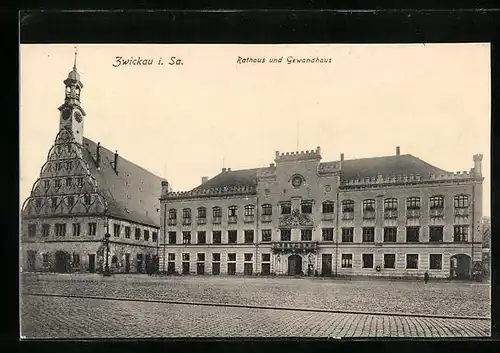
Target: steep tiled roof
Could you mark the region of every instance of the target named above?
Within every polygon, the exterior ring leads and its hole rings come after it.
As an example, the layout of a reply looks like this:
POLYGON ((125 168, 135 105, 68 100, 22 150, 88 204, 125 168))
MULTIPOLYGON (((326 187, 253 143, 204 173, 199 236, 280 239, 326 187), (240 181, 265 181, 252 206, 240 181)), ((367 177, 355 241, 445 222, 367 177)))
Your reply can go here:
POLYGON ((116 174, 113 168, 114 158, 115 153, 101 146, 100 151, 100 167, 98 170, 95 161, 97 144, 90 139, 84 138, 83 143, 84 147, 83 154, 92 174, 97 181, 99 192, 106 198, 108 205, 108 214, 117 217, 127 219, 134 222, 159 227, 160 225, 160 205, 159 198, 161 194, 161 182, 163 179, 155 175, 143 168, 127 160, 118 155, 117 172, 116 174))
MULTIPOLYGON (((342 175, 343 179, 355 179, 380 175, 385 176, 402 175, 419 174, 423 176, 433 174, 447 173, 446 171, 431 165, 420 159, 408 154, 403 155, 380 157, 346 160, 342 161, 342 175)), ((223 186, 248 186, 255 185, 258 171, 265 170, 271 168, 256 168, 230 171, 223 172, 217 175, 195 189, 205 189, 223 186)), ((337 162, 326 162, 320 164, 339 163, 337 162)))

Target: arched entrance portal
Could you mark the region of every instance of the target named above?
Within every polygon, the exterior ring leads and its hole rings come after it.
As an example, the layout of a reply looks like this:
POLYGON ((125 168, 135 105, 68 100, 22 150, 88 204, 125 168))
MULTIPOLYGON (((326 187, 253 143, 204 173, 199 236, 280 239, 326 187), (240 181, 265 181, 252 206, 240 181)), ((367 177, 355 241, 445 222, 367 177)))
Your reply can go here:
POLYGON ((463 254, 453 255, 450 259, 450 274, 452 279, 468 279, 469 277, 471 264, 471 260, 470 256, 463 254))
POLYGON ((70 272, 70 257, 69 253, 62 251, 57 251, 55 254, 55 272, 62 273, 66 273, 70 272))
POLYGON ((302 259, 300 255, 290 255, 288 258, 288 275, 291 276, 301 275, 302 273, 302 259))

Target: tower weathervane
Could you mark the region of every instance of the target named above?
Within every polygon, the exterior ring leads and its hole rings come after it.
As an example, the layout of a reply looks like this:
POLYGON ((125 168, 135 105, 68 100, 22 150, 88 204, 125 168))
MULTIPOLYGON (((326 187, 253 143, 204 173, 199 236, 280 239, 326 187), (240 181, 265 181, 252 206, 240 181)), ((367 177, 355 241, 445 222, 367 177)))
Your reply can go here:
POLYGON ((74 56, 75 54, 74 59, 74 64, 73 68, 76 72, 77 53, 78 55, 78 48, 75 44, 74 49, 75 49, 74 56))

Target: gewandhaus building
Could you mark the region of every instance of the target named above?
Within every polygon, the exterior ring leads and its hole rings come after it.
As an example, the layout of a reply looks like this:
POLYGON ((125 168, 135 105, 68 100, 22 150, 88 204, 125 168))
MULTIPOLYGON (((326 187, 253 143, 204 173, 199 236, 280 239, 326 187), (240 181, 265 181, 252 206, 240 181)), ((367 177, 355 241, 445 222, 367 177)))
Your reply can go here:
POLYGON ((473 265, 481 261, 482 177, 481 167, 482 155, 473 155, 473 168, 465 172, 449 173, 408 154, 401 154, 398 146, 393 156, 348 160, 342 154, 339 161, 321 162, 321 152, 319 147, 315 150, 287 153, 276 152, 274 162, 269 167, 240 170, 222 169, 221 173, 210 179, 204 177, 198 187, 186 192, 171 192, 166 181, 162 181, 161 210, 161 233, 166 245, 160 249, 160 270, 171 274, 226 275, 290 275, 420 277, 426 272, 432 277, 466 278, 470 275, 473 265))

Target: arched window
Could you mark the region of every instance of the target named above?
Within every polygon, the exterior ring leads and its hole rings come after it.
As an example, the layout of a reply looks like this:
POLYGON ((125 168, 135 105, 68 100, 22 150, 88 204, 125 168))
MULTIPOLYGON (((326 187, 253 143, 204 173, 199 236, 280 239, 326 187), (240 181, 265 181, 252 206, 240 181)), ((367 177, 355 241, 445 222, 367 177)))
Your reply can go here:
POLYGON ((228 216, 231 217, 236 217, 237 215, 237 213, 238 207, 233 205, 234 206, 229 206, 228 209, 228 216))
POLYGON ((175 209, 169 209, 169 219, 175 220, 176 218, 177 220, 177 210, 175 209))
POLYGON ((324 201, 322 204, 322 213, 334 213, 334 203, 331 201, 324 201))
POLYGON ((420 209, 420 197, 410 197, 408 198, 407 199, 407 208, 408 210, 415 209, 420 209))
POLYGON ((222 216, 221 207, 217 206, 213 207, 213 217, 216 218, 220 218, 222 216))
POLYGON ((454 207, 457 208, 467 208, 469 205, 469 196, 464 194, 459 194, 461 195, 456 195, 454 198, 454 207))
POLYGON ((247 216, 254 216, 254 214, 255 206, 253 205, 246 205, 244 209, 244 215, 247 216))
POLYGON ((430 209, 439 209, 444 207, 444 197, 440 195, 435 195, 430 198, 429 203, 430 209))
POLYGON ((265 215, 272 215, 272 205, 268 204, 264 204, 263 206, 262 204, 262 214, 265 215))
POLYGON ((346 200, 342 201, 342 212, 354 212, 354 201, 352 200, 346 200))
POLYGON ((363 211, 366 212, 374 212, 375 210, 375 200, 373 199, 367 199, 363 201, 363 211))
POLYGON ((387 211, 396 211, 398 208, 398 202, 396 198, 388 198, 384 200, 384 210, 387 211))
POLYGON ((198 214, 198 218, 206 218, 206 208, 204 207, 199 207, 197 210, 198 214))
POLYGON ((184 208, 183 211, 183 219, 190 219, 191 217, 191 209, 189 208, 184 208))
POLYGON ((118 259, 116 255, 114 255, 113 254, 112 259, 111 261, 112 265, 117 265, 118 261, 118 259))

